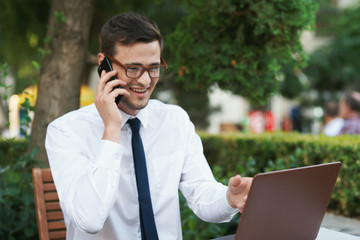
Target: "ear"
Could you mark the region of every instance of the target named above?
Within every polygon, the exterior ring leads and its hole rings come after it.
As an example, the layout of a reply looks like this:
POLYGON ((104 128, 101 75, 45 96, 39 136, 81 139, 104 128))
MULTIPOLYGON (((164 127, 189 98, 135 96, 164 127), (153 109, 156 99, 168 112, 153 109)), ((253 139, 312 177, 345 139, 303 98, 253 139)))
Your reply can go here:
POLYGON ((105 56, 103 53, 98 53, 97 56, 98 61, 98 65, 100 65, 103 60, 104 60, 105 56))

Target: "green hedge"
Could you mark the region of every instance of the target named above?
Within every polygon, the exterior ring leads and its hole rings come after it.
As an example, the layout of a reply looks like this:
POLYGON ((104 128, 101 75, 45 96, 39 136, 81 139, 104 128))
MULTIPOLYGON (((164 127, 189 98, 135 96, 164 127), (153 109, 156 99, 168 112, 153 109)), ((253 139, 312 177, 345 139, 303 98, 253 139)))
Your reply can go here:
POLYGON ((342 214, 350 216, 360 216, 360 136, 344 136, 334 137, 293 134, 275 133, 277 134, 263 134, 259 135, 241 134, 217 135, 200 134, 204 145, 204 152, 211 166, 216 168, 221 167, 220 177, 239 174, 246 176, 253 176, 257 173, 263 172, 330 162, 339 161, 343 164, 329 205, 329 208, 337 211, 342 214))

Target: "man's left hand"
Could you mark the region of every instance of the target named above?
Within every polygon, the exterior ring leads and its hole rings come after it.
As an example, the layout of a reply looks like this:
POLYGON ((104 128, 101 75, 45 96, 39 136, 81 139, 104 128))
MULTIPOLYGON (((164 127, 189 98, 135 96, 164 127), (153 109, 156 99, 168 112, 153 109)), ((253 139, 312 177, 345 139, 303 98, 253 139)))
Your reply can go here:
POLYGON ((240 175, 236 175, 236 176, 230 178, 228 185, 227 195, 227 199, 230 205, 234 208, 238 208, 241 213, 242 213, 245 205, 252 182, 253 178, 247 177, 241 177, 240 175))

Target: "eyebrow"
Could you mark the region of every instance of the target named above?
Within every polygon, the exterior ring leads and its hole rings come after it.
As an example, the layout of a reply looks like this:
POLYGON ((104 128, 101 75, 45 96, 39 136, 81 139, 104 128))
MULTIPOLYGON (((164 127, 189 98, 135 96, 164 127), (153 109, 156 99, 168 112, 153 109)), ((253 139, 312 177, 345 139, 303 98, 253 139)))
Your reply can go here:
MULTIPOLYGON (((133 63, 128 63, 124 64, 125 66, 129 65, 144 66, 143 64, 135 62, 131 62, 133 63)), ((152 63, 149 65, 147 66, 161 65, 161 62, 155 62, 157 63, 152 63)))

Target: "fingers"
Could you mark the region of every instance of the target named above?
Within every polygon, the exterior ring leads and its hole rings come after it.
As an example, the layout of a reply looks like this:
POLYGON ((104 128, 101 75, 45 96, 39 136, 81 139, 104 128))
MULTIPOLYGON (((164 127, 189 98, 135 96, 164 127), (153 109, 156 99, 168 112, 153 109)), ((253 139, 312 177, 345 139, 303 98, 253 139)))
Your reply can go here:
POLYGON ((236 176, 231 177, 229 181, 229 186, 231 186, 235 187, 241 184, 241 177, 240 175, 236 175, 236 176))
POLYGON ((245 202, 241 203, 238 203, 237 206, 238 210, 239 208, 240 213, 244 213, 243 212, 245 206, 245 202))
POLYGON ((97 86, 97 92, 103 92, 100 90, 104 89, 104 87, 106 83, 110 78, 111 77, 116 75, 116 71, 112 71, 107 73, 106 72, 104 69, 101 74, 100 79, 97 86))
POLYGON ((112 77, 116 77, 117 73, 117 71, 116 70, 108 72, 107 73, 103 70, 101 74, 101 77, 98 83, 97 90, 96 99, 98 99, 98 101, 104 102, 111 101, 111 99, 115 99, 118 95, 125 95, 129 96, 130 94, 127 90, 119 88, 115 88, 119 86, 121 87, 125 87, 126 86, 126 82, 120 79, 110 80, 112 77))
POLYGON ((101 74, 101 77, 98 83, 97 90, 97 92, 101 94, 101 93, 105 92, 109 93, 115 86, 122 84, 127 84, 120 81, 122 80, 117 79, 112 81, 108 81, 113 77, 116 77, 117 73, 117 71, 111 71, 107 73, 106 73, 104 69, 101 74))
POLYGON ((231 207, 238 208, 241 213, 243 210, 248 197, 249 192, 252 182, 253 178, 247 177, 242 177, 239 175, 235 175, 237 176, 232 177, 229 179, 227 195, 227 199, 231 207))
POLYGON ((115 98, 120 95, 130 96, 130 94, 126 89, 120 88, 114 88, 109 94, 110 97, 111 95, 111 98, 115 98))
POLYGON ((238 201, 237 207, 242 214, 244 209, 244 208, 248 198, 248 195, 244 195, 246 196, 243 196, 241 200, 243 201, 239 202, 238 201))
POLYGON ((246 177, 242 178, 242 181, 243 183, 246 187, 248 191, 249 191, 253 181, 253 178, 249 177, 246 177))
POLYGON ((120 88, 125 86, 126 84, 127 83, 121 80, 117 79, 116 80, 112 80, 107 83, 106 84, 103 90, 103 93, 107 94, 111 93, 114 89, 114 88, 116 89, 120 87, 120 88))
POLYGON ((108 90, 110 91, 105 93, 105 90, 102 94, 98 94, 95 99, 95 103, 104 104, 111 104, 115 103, 115 98, 120 95, 123 95, 130 96, 130 93, 126 90, 122 88, 113 88, 115 89, 110 88, 113 90, 108 90))
POLYGON ((229 186, 230 191, 234 194, 239 194, 244 191, 244 187, 242 185, 242 179, 240 175, 235 175, 237 176, 234 176, 230 178, 228 186, 229 186))

